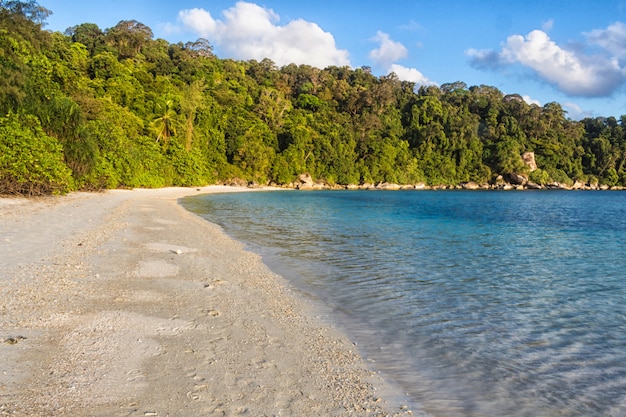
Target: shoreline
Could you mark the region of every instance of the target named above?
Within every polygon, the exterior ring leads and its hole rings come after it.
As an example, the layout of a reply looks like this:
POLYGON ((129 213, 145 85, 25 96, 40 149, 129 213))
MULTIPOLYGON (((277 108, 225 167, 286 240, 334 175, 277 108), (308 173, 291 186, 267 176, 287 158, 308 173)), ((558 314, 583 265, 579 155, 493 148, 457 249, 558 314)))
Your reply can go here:
POLYGON ((184 209, 178 202, 180 197, 218 192, 247 192, 256 190, 226 186, 143 190, 117 190, 98 194, 82 193, 39 199, 0 199, 0 261, 5 266, 0 277, 0 415, 194 416, 199 415, 315 415, 395 416, 412 414, 399 395, 384 380, 370 370, 346 336, 314 314, 315 309, 282 278, 271 272, 258 255, 245 251, 242 244, 227 236, 221 228, 184 209))

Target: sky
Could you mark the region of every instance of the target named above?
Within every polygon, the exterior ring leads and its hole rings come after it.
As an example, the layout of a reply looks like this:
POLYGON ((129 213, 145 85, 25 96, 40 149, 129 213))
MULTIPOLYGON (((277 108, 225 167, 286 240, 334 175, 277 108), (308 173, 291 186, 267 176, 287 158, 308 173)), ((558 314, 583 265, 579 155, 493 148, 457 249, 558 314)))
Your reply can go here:
POLYGON ((626 115, 626 1, 600 0, 504 0, 316 0, 312 1, 288 0, 88 0, 38 0, 39 4, 54 13, 47 19, 46 29, 63 32, 69 27, 83 23, 95 23, 103 30, 113 27, 121 20, 136 20, 150 27, 156 37, 174 43, 208 39, 218 57, 244 60, 269 58, 279 67, 292 63, 310 65, 321 68, 331 66, 370 67, 376 76, 394 73, 401 79, 421 85, 438 85, 461 81, 469 86, 486 85, 495 87, 506 94, 519 94, 528 102, 542 106, 550 102, 559 102, 570 118, 576 120, 587 117, 626 115))

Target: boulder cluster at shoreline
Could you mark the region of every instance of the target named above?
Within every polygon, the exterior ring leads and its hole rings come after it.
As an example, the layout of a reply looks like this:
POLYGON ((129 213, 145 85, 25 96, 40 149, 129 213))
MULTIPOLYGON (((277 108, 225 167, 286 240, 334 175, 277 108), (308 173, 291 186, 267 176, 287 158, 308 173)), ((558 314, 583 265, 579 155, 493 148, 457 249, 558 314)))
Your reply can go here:
MULTIPOLYGON (((499 176, 494 183, 483 183, 469 182, 453 185, 449 184, 429 185, 425 183, 407 184, 399 184, 386 182, 354 184, 331 184, 325 181, 314 181, 309 174, 301 174, 296 181, 282 186, 271 182, 270 187, 278 188, 293 189, 306 191, 313 190, 502 190, 506 191, 511 190, 585 190, 589 191, 606 190, 625 190, 620 186, 610 186, 605 184, 576 182, 570 185, 564 183, 554 182, 543 185, 537 184, 529 180, 525 176, 517 174, 508 174, 506 181, 503 176, 499 176)), ((248 183, 242 180, 234 180, 223 184, 236 187, 260 188, 258 183, 248 183)))

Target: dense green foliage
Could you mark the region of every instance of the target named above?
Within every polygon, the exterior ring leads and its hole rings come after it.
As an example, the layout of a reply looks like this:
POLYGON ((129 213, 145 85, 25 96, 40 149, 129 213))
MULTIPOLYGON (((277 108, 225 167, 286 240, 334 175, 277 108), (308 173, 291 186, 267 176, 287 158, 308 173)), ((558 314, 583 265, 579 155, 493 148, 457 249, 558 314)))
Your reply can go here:
POLYGON ((529 105, 519 95, 506 95, 491 86, 467 86, 460 82, 417 89, 413 83, 400 81, 395 75, 376 77, 366 68, 330 67, 322 70, 305 65, 277 68, 270 60, 244 62, 215 58, 208 40, 174 44, 153 37, 151 29, 136 21, 123 21, 106 31, 88 22, 68 29, 65 34, 42 30, 42 23, 50 12, 33 2, 0 1, 0 115, 7 115, 0 122, 0 192, 41 193, 121 187, 158 187, 172 185, 199 185, 237 179, 248 182, 290 184, 303 172, 329 184, 394 183, 460 184, 465 182, 494 183, 500 175, 523 174, 538 184, 583 182, 626 186, 626 119, 600 118, 570 121, 559 104, 529 105), (539 169, 531 173, 520 157, 526 151, 534 152, 539 169))
POLYGON ((64 163, 63 156, 63 149, 57 140, 46 135, 42 130, 37 119, 31 116, 19 118, 11 114, 4 118, 0 118, 0 189, 8 193, 35 195, 55 193, 62 193, 70 189, 72 181, 71 172, 64 163))

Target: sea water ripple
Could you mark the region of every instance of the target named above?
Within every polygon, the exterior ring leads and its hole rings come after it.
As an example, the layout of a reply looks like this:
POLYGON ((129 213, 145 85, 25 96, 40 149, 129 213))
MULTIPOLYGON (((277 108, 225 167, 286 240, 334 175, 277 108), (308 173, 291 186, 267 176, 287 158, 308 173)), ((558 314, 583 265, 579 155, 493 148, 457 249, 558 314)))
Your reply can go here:
POLYGON ((386 192, 363 191, 345 192, 310 192, 229 193, 184 199, 183 206, 222 226, 225 231, 263 255, 270 266, 306 292, 320 298, 379 371, 409 394, 424 414, 443 417, 478 416, 626 416, 626 193, 537 191, 517 192, 414 191, 386 192))

